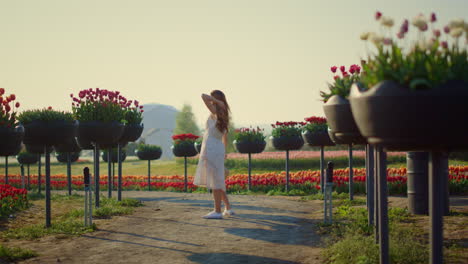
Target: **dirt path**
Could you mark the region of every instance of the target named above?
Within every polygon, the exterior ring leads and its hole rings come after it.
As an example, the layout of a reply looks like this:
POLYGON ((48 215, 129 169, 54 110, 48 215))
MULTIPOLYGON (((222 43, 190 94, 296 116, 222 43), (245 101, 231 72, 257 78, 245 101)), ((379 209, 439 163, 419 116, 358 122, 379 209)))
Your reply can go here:
POLYGON ((212 206, 211 196, 207 194, 192 194, 165 192, 125 192, 125 196, 141 199, 146 206, 137 208, 133 215, 116 217, 98 222, 98 231, 71 239, 62 239, 55 237, 47 237, 35 242, 19 241, 16 245, 35 250, 40 253, 39 257, 22 262, 25 263, 118 263, 269 263, 320 263, 320 252, 323 245, 317 232, 317 223, 321 221, 321 201, 300 202, 298 198, 259 196, 230 196, 236 215, 222 220, 207 220, 200 217, 211 210, 212 206))

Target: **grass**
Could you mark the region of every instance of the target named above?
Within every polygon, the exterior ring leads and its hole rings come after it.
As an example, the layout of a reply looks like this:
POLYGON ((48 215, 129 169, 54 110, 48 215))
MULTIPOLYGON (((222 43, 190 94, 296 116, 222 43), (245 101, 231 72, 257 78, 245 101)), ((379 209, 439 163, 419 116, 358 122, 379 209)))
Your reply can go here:
POLYGON ((20 247, 7 247, 3 245, 0 245, 0 259, 9 262, 16 262, 21 260, 25 260, 30 258, 38 256, 38 253, 32 250, 19 248, 20 247))

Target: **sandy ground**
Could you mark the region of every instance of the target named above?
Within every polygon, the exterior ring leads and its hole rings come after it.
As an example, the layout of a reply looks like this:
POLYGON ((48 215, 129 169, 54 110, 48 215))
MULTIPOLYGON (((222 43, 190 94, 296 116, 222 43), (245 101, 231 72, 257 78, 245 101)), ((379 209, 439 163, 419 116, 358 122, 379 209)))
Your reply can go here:
POLYGON ((212 202, 210 194, 193 194, 162 192, 125 192, 125 196, 141 199, 146 206, 137 208, 133 215, 114 217, 110 220, 102 220, 98 222, 98 231, 74 238, 60 238, 51 236, 35 241, 17 241, 13 245, 36 250, 40 256, 21 263, 186 263, 320 263, 320 252, 324 244, 317 232, 317 223, 321 221, 322 202, 318 201, 299 201, 299 197, 241 196, 230 196, 236 215, 219 220, 207 220, 200 217, 212 210, 212 202))

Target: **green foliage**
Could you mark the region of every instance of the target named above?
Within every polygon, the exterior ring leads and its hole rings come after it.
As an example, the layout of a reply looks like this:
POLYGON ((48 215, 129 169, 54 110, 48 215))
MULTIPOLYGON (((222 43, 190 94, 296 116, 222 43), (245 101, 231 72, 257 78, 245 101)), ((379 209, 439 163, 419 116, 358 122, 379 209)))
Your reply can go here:
POLYGON ((253 128, 244 128, 236 129, 236 134, 235 132, 234 139, 238 142, 264 142, 265 140, 265 136, 263 133, 263 129, 261 129, 257 127, 257 129, 253 128))
POLYGON ((19 248, 20 247, 12 247, 12 248, 4 246, 5 245, 0 245, 0 259, 4 261, 13 262, 24 260, 38 256, 38 253, 32 250, 19 248))
POLYGON ((273 128, 272 132, 272 136, 276 138, 276 137, 280 137, 284 136, 288 137, 301 136, 302 126, 306 124, 301 122, 295 122, 291 121, 289 122, 276 122, 276 124, 272 124, 273 128))
POLYGON ((341 77, 337 75, 334 78, 334 82, 328 84, 329 91, 328 92, 324 91, 320 91, 320 95, 322 98, 323 102, 327 102, 330 97, 334 95, 337 95, 343 98, 347 99, 350 93, 351 87, 354 83, 359 82, 360 78, 359 72, 354 72, 353 74, 349 75, 350 74, 345 74, 341 77))
POLYGON ((50 122, 55 121, 60 121, 73 122, 74 120, 73 115, 70 113, 62 111, 58 111, 44 108, 45 109, 26 110, 19 114, 18 119, 22 124, 28 124, 34 121, 50 122))
POLYGON ((161 151, 161 147, 156 145, 146 144, 139 144, 137 147, 137 151, 159 151, 157 150, 161 151))
POLYGON ((139 124, 142 122, 143 118, 142 111, 138 108, 129 109, 125 110, 124 115, 124 117, 125 123, 130 124, 139 124))
POLYGON ((3 232, 2 237, 10 239, 21 239, 32 240, 40 238, 49 235, 68 235, 66 236, 79 235, 94 231, 97 227, 94 225, 89 227, 85 227, 82 219, 78 219, 68 218, 69 219, 53 221, 51 227, 47 228, 42 224, 31 225, 19 228, 9 229, 3 232))
POLYGON ((176 126, 174 130, 174 134, 184 134, 191 133, 196 135, 200 135, 200 130, 196 123, 195 117, 192 111, 192 107, 188 104, 184 104, 181 111, 177 114, 176 119, 176 126))

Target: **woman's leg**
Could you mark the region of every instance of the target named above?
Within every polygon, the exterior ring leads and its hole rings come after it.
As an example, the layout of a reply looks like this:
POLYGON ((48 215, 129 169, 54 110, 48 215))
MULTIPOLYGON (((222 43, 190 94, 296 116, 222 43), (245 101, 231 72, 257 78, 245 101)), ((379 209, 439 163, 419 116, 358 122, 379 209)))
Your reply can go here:
POLYGON ((232 209, 231 208, 231 206, 226 193, 224 190, 220 190, 221 192, 221 198, 223 201, 225 205, 225 209, 228 210, 232 209))
POLYGON ((214 189, 213 191, 214 205, 215 212, 220 213, 221 213, 221 206, 222 194, 223 190, 218 190, 214 189))

